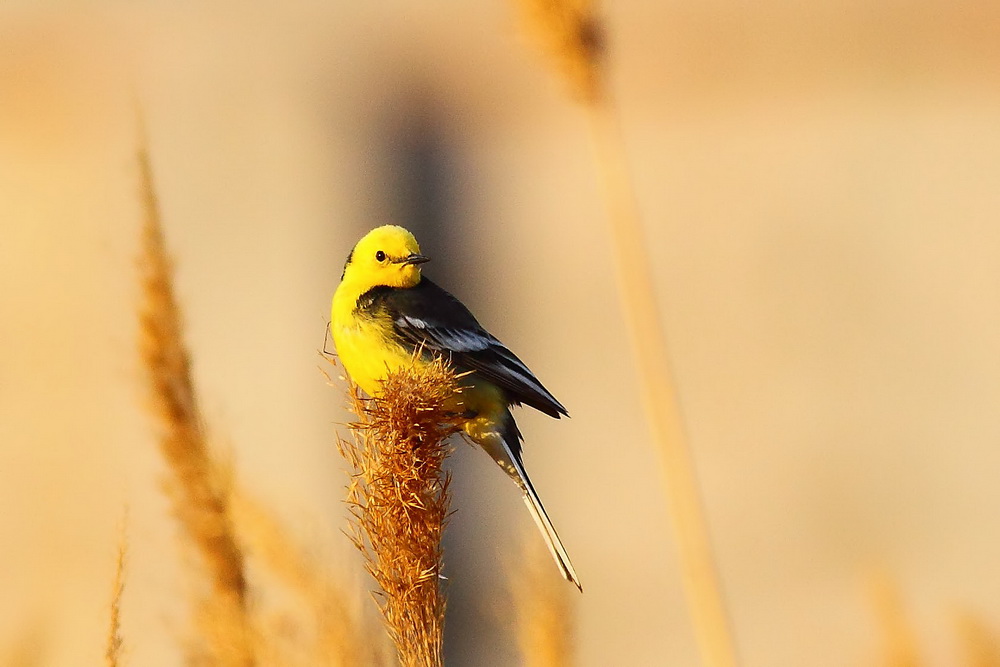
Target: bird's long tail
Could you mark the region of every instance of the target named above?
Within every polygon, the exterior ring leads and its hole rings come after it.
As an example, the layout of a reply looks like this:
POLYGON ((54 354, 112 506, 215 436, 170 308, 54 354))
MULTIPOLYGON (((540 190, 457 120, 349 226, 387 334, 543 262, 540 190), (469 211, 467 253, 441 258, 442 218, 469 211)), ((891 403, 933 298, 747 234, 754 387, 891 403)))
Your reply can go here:
POLYGON ((497 433, 501 451, 491 451, 492 447, 484 447, 522 490, 524 501, 541 533, 563 577, 574 585, 582 592, 582 586, 566 550, 531 483, 522 463, 520 455, 520 435, 509 412, 502 434, 497 433))
POLYGON ((515 460, 515 465, 519 470, 522 482, 523 499, 542 535, 563 577, 574 585, 582 592, 582 585, 566 550, 531 483, 519 461, 515 460))

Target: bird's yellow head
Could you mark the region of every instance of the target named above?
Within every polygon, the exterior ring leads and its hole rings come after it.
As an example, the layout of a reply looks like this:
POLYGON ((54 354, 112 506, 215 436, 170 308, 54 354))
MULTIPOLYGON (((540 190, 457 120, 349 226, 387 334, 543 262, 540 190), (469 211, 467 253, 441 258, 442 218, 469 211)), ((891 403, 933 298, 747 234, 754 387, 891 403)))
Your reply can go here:
POLYGON ((367 288, 382 286, 406 288, 411 287, 419 283, 421 276, 419 265, 430 259, 420 254, 420 248, 414 236, 407 230, 398 226, 386 225, 374 229, 364 236, 355 246, 348 257, 342 278, 343 282, 355 282, 367 288))

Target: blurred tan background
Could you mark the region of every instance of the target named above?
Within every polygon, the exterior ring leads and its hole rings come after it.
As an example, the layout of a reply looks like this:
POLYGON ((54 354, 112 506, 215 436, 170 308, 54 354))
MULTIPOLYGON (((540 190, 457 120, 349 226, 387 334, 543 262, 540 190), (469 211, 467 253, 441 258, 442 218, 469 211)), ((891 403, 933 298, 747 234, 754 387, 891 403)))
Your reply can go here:
MULTIPOLYGON (((240 479, 318 553, 352 571, 359 567, 342 533, 344 468, 333 446, 344 400, 319 372, 328 304, 351 244, 371 226, 393 221, 425 228, 428 273, 466 301, 488 327, 521 355, 573 414, 560 422, 521 410, 528 467, 585 583, 577 602, 577 658, 580 665, 697 665, 657 468, 638 403, 634 371, 612 278, 607 232, 585 119, 523 35, 510 4, 382 2, 36 3, 15 1, 0 6, 0 658, 13 665, 85 665, 102 659, 118 526, 126 508, 130 551, 122 620, 129 665, 179 665, 187 583, 134 353, 138 206, 136 103, 144 109, 153 165, 203 406, 215 441, 229 453, 240 479)), ((1000 4, 981 1, 784 3, 607 3, 612 75, 657 276, 664 321, 741 655, 746 665, 884 665, 871 581, 883 577, 897 586, 928 665, 963 664, 959 618, 968 614, 1000 634, 1000 80, 1000 4)), ((452 590, 448 653, 450 665, 502 665, 516 663, 503 570, 532 526, 514 490, 480 453, 461 446, 455 457, 455 515, 447 541, 452 590)))

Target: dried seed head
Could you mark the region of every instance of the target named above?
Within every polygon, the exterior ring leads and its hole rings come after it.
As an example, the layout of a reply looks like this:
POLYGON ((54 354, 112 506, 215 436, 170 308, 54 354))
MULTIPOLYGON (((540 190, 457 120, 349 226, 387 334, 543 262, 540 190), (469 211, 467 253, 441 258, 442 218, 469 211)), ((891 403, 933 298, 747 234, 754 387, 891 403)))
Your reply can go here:
POLYGON ((366 567, 378 585, 377 599, 387 628, 403 666, 441 666, 445 601, 441 583, 443 556, 441 541, 449 513, 449 475, 441 467, 451 450, 444 440, 460 428, 457 417, 446 408, 457 392, 454 373, 443 361, 420 368, 404 368, 387 376, 377 398, 363 399, 351 385, 351 405, 359 421, 351 425, 351 440, 339 440, 338 447, 353 469, 348 489, 348 501, 353 515, 352 540, 366 558, 366 567))
POLYGON ((591 0, 518 0, 525 26, 538 42, 551 60, 554 67, 566 82, 573 96, 586 103, 597 102, 603 95, 604 30, 591 0))

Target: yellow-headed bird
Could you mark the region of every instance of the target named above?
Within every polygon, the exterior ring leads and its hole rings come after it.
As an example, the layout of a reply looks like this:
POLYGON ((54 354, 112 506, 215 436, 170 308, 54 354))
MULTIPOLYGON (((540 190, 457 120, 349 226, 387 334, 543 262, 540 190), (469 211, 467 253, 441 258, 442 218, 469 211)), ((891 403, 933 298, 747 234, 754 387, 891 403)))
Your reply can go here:
POLYGON ((523 403, 555 418, 568 414, 565 408, 548 392, 522 361, 482 327, 462 302, 422 275, 419 265, 430 259, 422 255, 414 235, 402 227, 387 225, 372 230, 358 242, 348 257, 343 275, 332 302, 331 331, 340 359, 351 378, 369 395, 378 395, 382 380, 392 370, 442 357, 459 373, 464 373, 460 397, 466 435, 484 449, 517 484, 563 576, 583 591, 566 551, 531 484, 521 460, 521 436, 509 408, 523 403))

